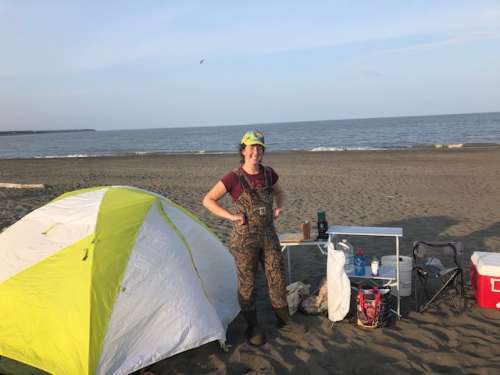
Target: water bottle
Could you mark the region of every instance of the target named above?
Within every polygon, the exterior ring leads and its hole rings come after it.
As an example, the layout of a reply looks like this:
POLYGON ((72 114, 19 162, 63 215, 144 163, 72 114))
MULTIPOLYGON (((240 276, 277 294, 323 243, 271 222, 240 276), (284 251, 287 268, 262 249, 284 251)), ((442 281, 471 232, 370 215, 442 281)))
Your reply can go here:
POLYGON ((370 265, 371 271, 372 276, 379 276, 379 263, 378 259, 374 257, 372 260, 370 265))
POLYGON ((354 257, 354 274, 357 276, 361 276, 365 275, 365 260, 363 250, 360 248, 358 248, 354 257))
POLYGON ((345 272, 349 275, 353 274, 354 270, 354 259, 353 261, 354 254, 354 250, 352 245, 345 239, 341 240, 343 241, 337 243, 336 248, 338 250, 340 250, 344 252, 345 256, 345 263, 344 268, 345 272))

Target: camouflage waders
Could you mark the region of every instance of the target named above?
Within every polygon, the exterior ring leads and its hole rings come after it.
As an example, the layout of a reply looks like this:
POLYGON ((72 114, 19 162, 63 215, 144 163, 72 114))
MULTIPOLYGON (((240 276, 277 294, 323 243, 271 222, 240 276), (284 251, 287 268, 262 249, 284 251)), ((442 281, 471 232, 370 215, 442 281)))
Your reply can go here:
POLYGON ((235 172, 239 178, 243 191, 235 203, 235 207, 245 216, 245 225, 234 224, 230 242, 230 251, 234 258, 238 273, 238 295, 240 306, 243 312, 255 310, 254 286, 258 263, 260 262, 264 270, 267 281, 272 308, 282 308, 287 306, 286 297, 286 288, 283 264, 279 240, 273 224, 273 189, 271 185, 270 170, 264 167, 265 179, 265 187, 254 189, 240 168, 235 172))

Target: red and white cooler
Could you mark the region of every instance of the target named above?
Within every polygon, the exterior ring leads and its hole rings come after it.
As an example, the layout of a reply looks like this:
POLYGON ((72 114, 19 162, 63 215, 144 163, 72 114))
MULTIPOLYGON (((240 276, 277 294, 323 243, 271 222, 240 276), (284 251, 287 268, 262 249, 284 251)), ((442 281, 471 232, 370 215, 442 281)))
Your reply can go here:
POLYGON ((500 309, 500 253, 480 252, 474 252, 471 257, 472 264, 470 270, 470 278, 472 286, 475 292, 475 297, 479 306, 483 308, 493 308, 500 309))

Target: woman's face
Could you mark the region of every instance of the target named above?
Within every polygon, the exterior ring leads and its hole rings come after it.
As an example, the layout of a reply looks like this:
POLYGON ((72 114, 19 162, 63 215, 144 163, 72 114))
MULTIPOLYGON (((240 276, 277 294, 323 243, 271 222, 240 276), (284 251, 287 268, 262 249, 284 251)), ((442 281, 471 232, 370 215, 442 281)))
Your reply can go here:
POLYGON ((260 145, 248 145, 250 146, 245 146, 245 147, 242 152, 242 154, 245 160, 245 163, 258 164, 262 161, 263 156, 264 152, 264 148, 260 145))

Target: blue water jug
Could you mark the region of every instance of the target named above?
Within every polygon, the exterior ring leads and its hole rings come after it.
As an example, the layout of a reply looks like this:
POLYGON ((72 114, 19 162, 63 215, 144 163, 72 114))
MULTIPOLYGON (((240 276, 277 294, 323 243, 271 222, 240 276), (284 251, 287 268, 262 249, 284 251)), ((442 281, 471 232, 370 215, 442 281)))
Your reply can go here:
POLYGON ((360 247, 356 253, 354 257, 354 274, 357 276, 361 276, 365 275, 365 259, 363 251, 360 247))

